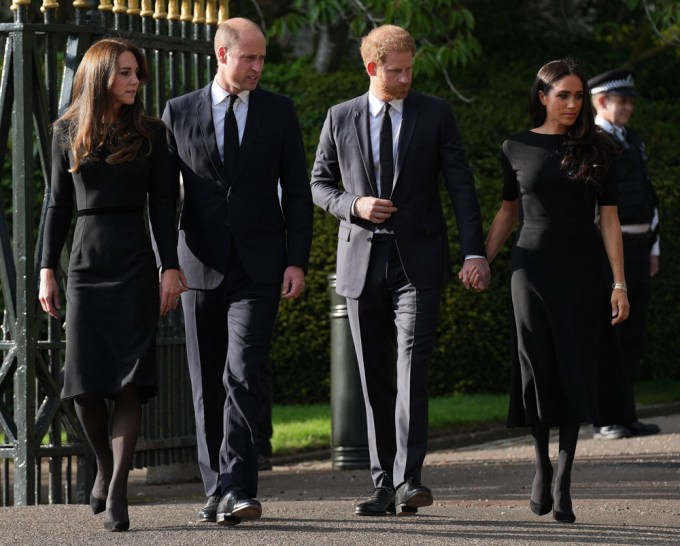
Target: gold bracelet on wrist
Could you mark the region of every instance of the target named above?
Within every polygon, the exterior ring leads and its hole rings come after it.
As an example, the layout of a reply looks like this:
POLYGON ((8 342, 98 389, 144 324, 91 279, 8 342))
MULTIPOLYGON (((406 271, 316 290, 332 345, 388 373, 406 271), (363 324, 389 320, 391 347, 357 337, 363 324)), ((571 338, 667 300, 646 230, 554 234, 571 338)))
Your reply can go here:
POLYGON ((614 282, 612 286, 613 291, 614 290, 621 290, 625 292, 627 292, 627 284, 624 282, 614 282))

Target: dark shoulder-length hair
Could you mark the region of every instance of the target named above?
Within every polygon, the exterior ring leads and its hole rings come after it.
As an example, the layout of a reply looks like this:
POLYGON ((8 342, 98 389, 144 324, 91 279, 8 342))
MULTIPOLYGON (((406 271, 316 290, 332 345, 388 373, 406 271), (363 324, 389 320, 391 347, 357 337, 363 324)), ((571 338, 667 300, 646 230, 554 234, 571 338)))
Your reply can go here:
POLYGON ((568 138, 565 143, 565 151, 561 167, 571 178, 595 183, 598 187, 602 177, 608 168, 608 158, 613 151, 613 147, 607 138, 603 137, 595 123, 588 84, 580 63, 570 57, 549 62, 541 67, 530 90, 529 105, 529 114, 535 127, 541 126, 546 120, 546 108, 542 103, 539 97, 539 90, 548 95, 553 89, 555 84, 567 76, 573 75, 579 78, 583 87, 583 98, 582 107, 576 120, 567 132, 568 138))
POLYGON ((110 164, 120 163, 132 160, 142 151, 149 152, 154 119, 146 114, 138 91, 132 105, 121 105, 117 119, 113 115, 113 99, 111 90, 117 74, 119 56, 125 52, 130 52, 135 56, 138 66, 137 75, 141 85, 146 81, 148 74, 148 66, 145 56, 137 46, 130 41, 118 38, 104 38, 91 46, 84 55, 75 75, 71 104, 57 122, 58 126, 64 137, 64 144, 72 150, 74 161, 70 172, 77 172, 84 160, 97 160, 97 152, 103 149, 109 151, 105 161, 110 164))

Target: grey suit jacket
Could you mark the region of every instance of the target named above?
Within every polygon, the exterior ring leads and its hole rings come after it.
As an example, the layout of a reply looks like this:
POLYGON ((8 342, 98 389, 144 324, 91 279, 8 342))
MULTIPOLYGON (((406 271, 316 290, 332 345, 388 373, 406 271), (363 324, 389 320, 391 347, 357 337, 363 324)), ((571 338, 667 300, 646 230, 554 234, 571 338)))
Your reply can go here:
POLYGON ((171 146, 175 168, 181 171, 184 188, 184 197, 180 222, 178 256, 190 287, 201 289, 215 288, 222 281, 233 244, 249 277, 257 283, 281 283, 285 267, 292 265, 307 269, 312 240, 313 209, 301 132, 292 101, 286 97, 259 89, 250 92, 246 124, 232 180, 227 180, 215 137, 209 84, 202 89, 171 100, 167 104, 162 118, 174 136, 171 146), (280 183, 281 199, 277 192, 280 183))
MULTIPOLYGON (((485 255, 482 223, 472 175, 451 108, 445 101, 411 91, 405 100, 393 189, 391 199, 399 211, 393 215, 391 222, 403 267, 410 282, 418 289, 442 287, 451 277, 447 226, 440 200, 440 182, 442 178, 452 200, 463 255, 485 255)), ((323 127, 312 173, 311 187, 314 203, 339 219, 337 262, 337 293, 356 299, 362 294, 371 251, 371 240, 375 225, 352 216, 351 207, 356 197, 378 195, 370 143, 368 93, 330 108, 323 127)))

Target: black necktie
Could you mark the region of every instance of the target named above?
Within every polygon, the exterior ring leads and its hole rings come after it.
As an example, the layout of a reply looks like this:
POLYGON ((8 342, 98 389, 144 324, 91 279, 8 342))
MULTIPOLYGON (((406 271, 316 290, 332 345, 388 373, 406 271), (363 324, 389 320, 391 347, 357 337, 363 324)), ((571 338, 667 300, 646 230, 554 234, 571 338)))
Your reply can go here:
POLYGON ((229 101, 225 115, 224 130, 224 165, 229 180, 232 174, 239 148, 239 139, 238 128, 234 111, 234 105, 237 95, 229 95, 229 101))
POLYGON ((629 149, 629 144, 627 141, 625 128, 617 127, 619 126, 614 126, 614 134, 617 140, 621 145, 625 149, 629 149))
POLYGON ((394 174, 393 143, 391 118, 389 112, 391 105, 385 102, 380 131, 380 145, 379 154, 380 176, 380 197, 384 199, 389 199, 391 194, 393 182, 394 174))

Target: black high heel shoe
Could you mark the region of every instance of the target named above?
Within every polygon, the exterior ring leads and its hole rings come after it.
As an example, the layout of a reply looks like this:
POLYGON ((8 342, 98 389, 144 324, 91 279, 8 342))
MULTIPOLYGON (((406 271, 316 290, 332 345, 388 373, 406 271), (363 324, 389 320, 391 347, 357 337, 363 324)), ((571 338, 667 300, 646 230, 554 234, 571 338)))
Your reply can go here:
POLYGON ((553 510, 553 518, 555 522, 562 523, 574 523, 576 519, 574 512, 565 512, 553 510))
POLYGON ((550 490, 550 488, 552 481, 552 467, 550 467, 550 472, 545 474, 547 479, 542 485, 543 485, 541 493, 541 501, 537 502, 530 498, 530 508, 533 513, 539 516, 545 515, 551 512, 553 508, 554 500, 550 490), (546 497, 550 500, 543 501, 546 497))
POLYGON ((130 524, 129 520, 123 520, 119 521, 104 521, 104 528, 109 531, 116 532, 123 532, 128 530, 130 524))
MULTIPOLYGON (((109 531, 116 532, 123 532, 128 530, 130 525, 129 518, 124 520, 110 520, 112 521, 106 520, 104 522, 104 528, 109 531)), ((128 507, 127 500, 125 503, 126 511, 128 507)))
POLYGON ((93 514, 96 515, 100 513, 105 511, 106 507, 106 499, 99 499, 95 497, 91 493, 90 498, 90 506, 93 514))
POLYGON ((553 508, 553 499, 551 498, 549 502, 543 503, 536 502, 530 499, 530 508, 533 513, 539 516, 545 515, 551 512, 553 508))

